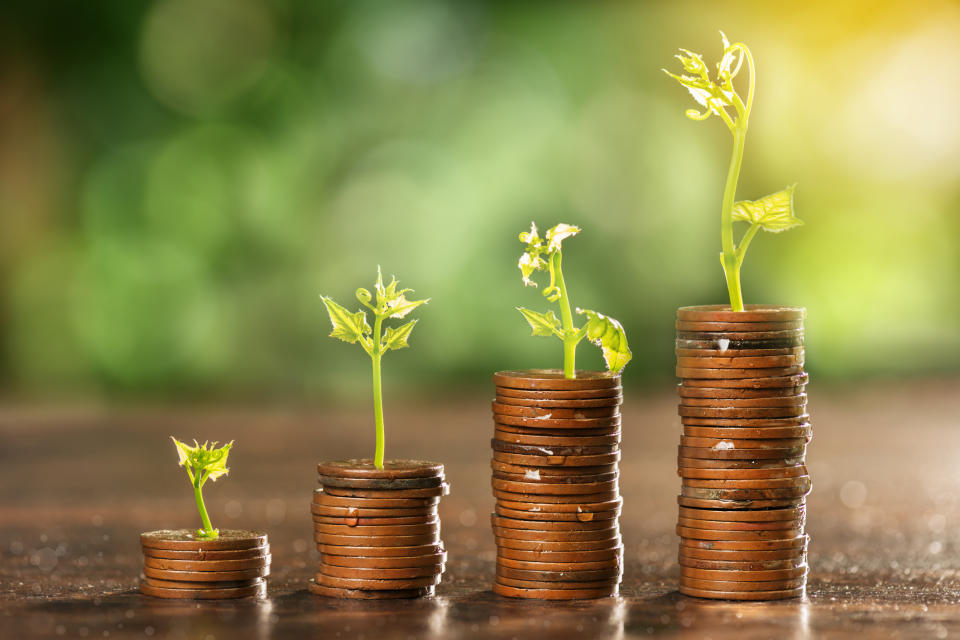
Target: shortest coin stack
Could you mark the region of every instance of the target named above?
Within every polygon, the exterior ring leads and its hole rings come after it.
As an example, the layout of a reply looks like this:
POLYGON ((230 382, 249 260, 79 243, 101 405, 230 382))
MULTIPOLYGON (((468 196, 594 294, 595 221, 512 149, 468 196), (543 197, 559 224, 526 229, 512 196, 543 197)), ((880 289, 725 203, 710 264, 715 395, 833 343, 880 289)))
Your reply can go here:
POLYGON ((370 459, 352 459, 318 464, 319 481, 322 487, 314 492, 311 510, 314 526, 314 539, 320 554, 317 573, 308 588, 316 595, 360 599, 388 599, 411 598, 432 595, 445 569, 446 554, 440 536, 440 522, 437 510, 440 497, 449 493, 442 463, 406 460, 386 461, 383 469, 377 469, 370 459))
POLYGON ((144 556, 144 565, 140 592, 150 596, 174 599, 223 599, 247 597, 263 597, 266 593, 265 578, 269 575, 271 558, 267 535, 259 532, 236 530, 221 530, 218 538, 211 540, 199 540, 193 530, 157 530, 141 534, 141 543, 144 556))

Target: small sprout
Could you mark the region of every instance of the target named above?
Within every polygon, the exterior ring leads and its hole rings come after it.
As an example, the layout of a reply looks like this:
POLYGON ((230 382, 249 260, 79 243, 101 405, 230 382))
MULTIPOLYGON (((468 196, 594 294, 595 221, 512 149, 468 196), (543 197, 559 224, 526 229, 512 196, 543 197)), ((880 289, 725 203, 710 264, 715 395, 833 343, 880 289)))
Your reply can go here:
POLYGON ((367 313, 363 310, 351 312, 328 297, 320 296, 327 309, 333 328, 330 336, 352 344, 358 342, 372 359, 373 377, 374 411, 376 432, 375 467, 383 469, 385 436, 382 404, 381 361, 383 354, 390 350, 402 349, 409 346, 407 341, 418 320, 412 320, 397 327, 383 327, 383 321, 387 319, 402 319, 419 306, 427 303, 429 299, 411 301, 405 297, 413 289, 398 289, 398 281, 393 277, 389 285, 384 286, 380 266, 374 289, 375 293, 375 304, 371 304, 374 300, 374 295, 364 288, 357 289, 355 294, 360 303, 374 313, 374 324, 372 328, 367 320, 367 313))
POLYGON ((530 325, 534 336, 555 336, 561 339, 564 345, 564 374, 566 378, 575 378, 575 359, 576 347, 582 339, 586 338, 601 348, 608 371, 620 372, 632 357, 622 325, 612 318, 591 310, 577 308, 576 313, 587 317, 587 323, 583 327, 575 328, 561 266, 562 259, 561 248, 563 240, 574 236, 581 231, 579 227, 561 223, 548 230, 545 239, 540 238, 535 224, 531 222, 531 231, 520 233, 519 240, 527 245, 518 263, 525 286, 538 286, 530 277, 535 271, 546 270, 550 275, 550 283, 542 292, 547 301, 557 303, 560 311, 560 319, 553 310, 542 313, 519 307, 517 308, 530 325))
POLYGON ((742 43, 730 43, 724 33, 720 31, 723 45, 723 55, 717 66, 716 81, 711 79, 706 65, 699 54, 681 48, 682 55, 677 55, 686 73, 679 75, 663 70, 687 89, 704 110, 687 109, 686 115, 693 120, 702 121, 714 114, 725 123, 733 136, 734 147, 721 207, 721 262, 726 278, 731 307, 735 311, 743 311, 743 305, 740 281, 740 271, 746 251, 753 238, 760 229, 777 233, 802 224, 793 212, 793 194, 795 185, 757 200, 734 202, 742 162, 745 139, 754 96, 755 84, 755 70, 753 57, 748 47, 742 43), (749 72, 747 100, 742 100, 732 82, 741 69, 746 60, 749 72), (733 223, 738 221, 751 224, 737 245, 734 241, 733 223))
POLYGON ((179 458, 179 465, 185 467, 192 486, 194 490, 197 507, 201 517, 203 528, 197 530, 197 536, 202 539, 216 539, 220 532, 212 527, 202 496, 202 488, 208 479, 215 481, 220 477, 229 473, 226 465, 229 452, 233 445, 233 441, 219 448, 215 447, 218 442, 198 444, 195 439, 193 447, 177 440, 172 436, 179 458))

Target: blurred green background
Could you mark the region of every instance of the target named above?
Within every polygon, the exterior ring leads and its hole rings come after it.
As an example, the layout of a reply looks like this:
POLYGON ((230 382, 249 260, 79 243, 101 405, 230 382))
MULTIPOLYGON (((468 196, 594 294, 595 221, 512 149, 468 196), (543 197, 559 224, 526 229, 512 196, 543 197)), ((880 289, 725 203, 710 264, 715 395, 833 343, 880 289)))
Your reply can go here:
MULTIPOLYGON (((134 396, 238 398, 314 398, 336 393, 367 393, 369 361, 359 348, 332 340, 319 292, 355 308, 354 289, 372 284, 378 264, 432 302, 421 310, 410 348, 384 361, 387 389, 432 391, 487 382, 495 369, 560 365, 560 341, 533 337, 514 306, 546 309, 538 290, 523 288, 516 265, 522 246, 516 235, 534 219, 542 230, 560 221, 581 225, 584 233, 565 244, 565 273, 574 304, 606 312, 624 322, 635 358, 626 371, 629 385, 672 379, 675 307, 725 301, 719 259, 719 207, 731 136, 716 118, 699 124, 683 117, 693 100, 659 68, 679 68, 672 56, 680 45, 703 53, 711 66, 720 55, 719 29, 751 46, 758 63, 758 88, 738 196, 754 199, 797 181, 796 211, 807 225, 780 235, 762 234, 750 248, 743 273, 745 301, 807 306, 808 369, 825 380, 960 372, 960 6, 955 2, 389 2, 262 0, 156 0, 152 2, 83 2, 5 1, 0 16, 0 373, 8 397, 134 396)), ((581 366, 601 367, 599 351, 585 342, 578 352, 581 366)))

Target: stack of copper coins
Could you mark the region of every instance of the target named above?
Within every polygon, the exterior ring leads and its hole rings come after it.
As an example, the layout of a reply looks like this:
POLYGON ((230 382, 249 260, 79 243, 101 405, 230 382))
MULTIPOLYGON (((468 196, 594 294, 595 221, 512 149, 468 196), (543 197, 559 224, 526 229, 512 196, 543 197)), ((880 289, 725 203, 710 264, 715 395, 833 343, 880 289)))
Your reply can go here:
POLYGON ((805 463, 806 446, 812 436, 805 389, 803 309, 748 306, 744 312, 733 312, 727 306, 686 307, 678 310, 676 350, 682 432, 678 462, 682 485, 677 533, 681 539, 679 557, 681 568, 680 591, 687 595, 718 599, 771 600, 803 596, 807 577, 805 519, 805 497, 812 487, 805 463))
POLYGON ((224 599, 246 597, 263 597, 266 592, 265 578, 269 575, 271 556, 266 534, 251 531, 229 530, 220 531, 219 536, 211 540, 199 540, 193 530, 163 530, 140 534, 144 558, 143 576, 139 589, 143 594, 155 597, 177 599, 224 599))
POLYGON ((370 459, 319 463, 318 468, 321 489, 315 491, 311 508, 314 525, 314 538, 320 553, 317 573, 309 586, 310 592, 324 596, 361 599, 387 599, 410 598, 432 595, 445 569, 446 554, 440 536, 440 522, 437 510, 440 497, 449 493, 442 463, 402 460, 385 462, 383 469, 377 469, 370 459))
POLYGON ((503 371, 493 375, 497 394, 492 406, 494 422, 492 487, 497 504, 491 518, 497 549, 496 575, 493 591, 507 597, 559 600, 586 599, 617 595, 622 573, 622 546, 619 530, 619 517, 622 503, 618 487, 621 431, 620 414, 622 395, 619 375, 602 372, 577 372, 577 378, 566 379, 561 371, 553 370, 503 371))

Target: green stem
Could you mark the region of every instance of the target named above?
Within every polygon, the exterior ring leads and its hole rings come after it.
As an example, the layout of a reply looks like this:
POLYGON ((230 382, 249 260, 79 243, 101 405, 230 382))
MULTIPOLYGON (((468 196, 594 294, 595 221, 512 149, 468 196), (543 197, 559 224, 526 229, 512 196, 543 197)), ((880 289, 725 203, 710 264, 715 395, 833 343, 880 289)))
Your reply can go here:
POLYGON ((194 483, 194 488, 196 504, 202 520, 203 529, 202 530, 202 537, 211 539, 217 537, 217 533, 213 528, 204 503, 202 495, 202 484, 200 480, 200 474, 198 474, 194 483))
POLYGON ((575 378, 575 367, 576 349, 579 339, 576 334, 578 333, 573 325, 573 321, 570 304, 562 272, 562 256, 559 249, 554 256, 555 266, 556 286, 560 294, 558 301, 561 313, 561 319, 564 336, 564 377, 570 379, 575 378))
POLYGON ((740 283, 740 268, 741 260, 738 256, 734 242, 732 213, 738 180, 742 164, 747 125, 745 119, 739 119, 733 132, 734 142, 722 203, 721 220, 722 262, 727 284, 731 308, 735 311, 743 311, 743 304, 740 283))
POLYGON ((382 400, 381 365, 382 351, 381 342, 382 316, 376 314, 373 334, 374 338, 374 346, 371 354, 373 378, 374 411, 376 434, 376 443, 374 463, 377 469, 383 469, 385 441, 382 400))

